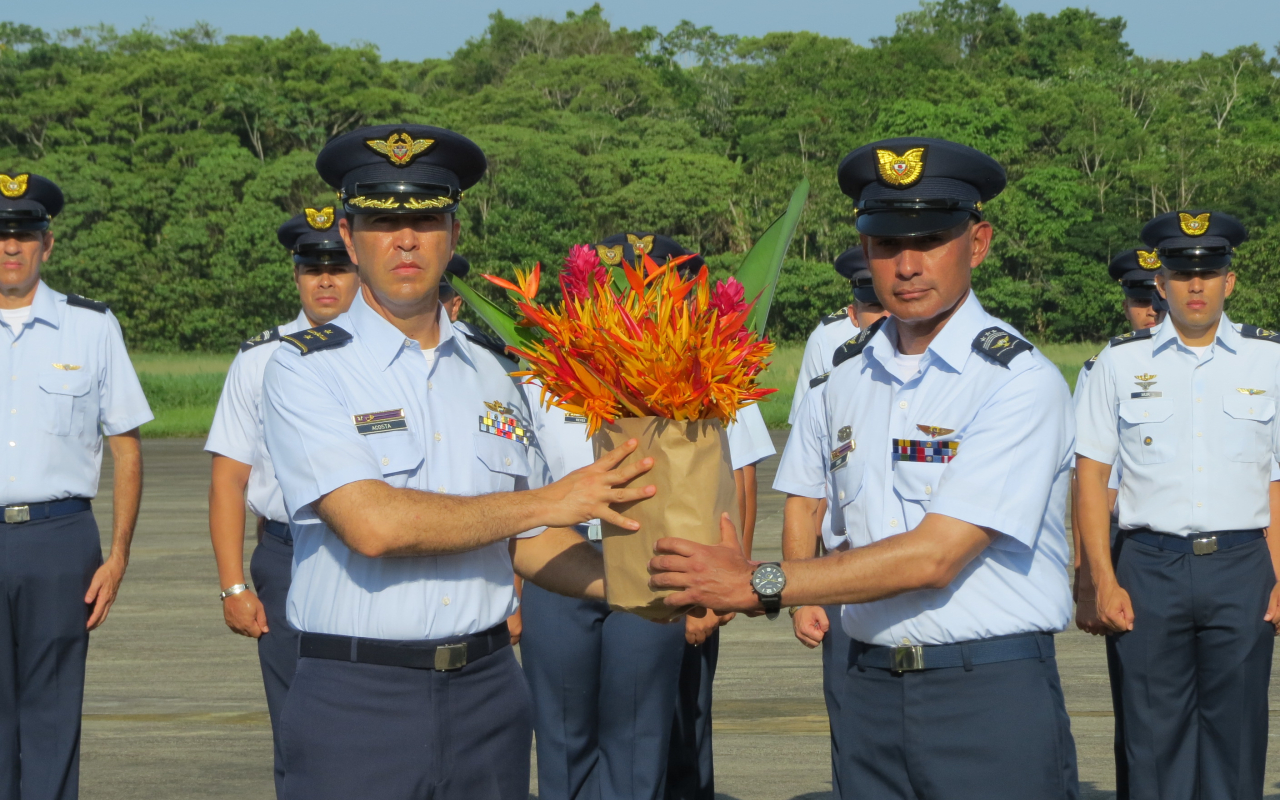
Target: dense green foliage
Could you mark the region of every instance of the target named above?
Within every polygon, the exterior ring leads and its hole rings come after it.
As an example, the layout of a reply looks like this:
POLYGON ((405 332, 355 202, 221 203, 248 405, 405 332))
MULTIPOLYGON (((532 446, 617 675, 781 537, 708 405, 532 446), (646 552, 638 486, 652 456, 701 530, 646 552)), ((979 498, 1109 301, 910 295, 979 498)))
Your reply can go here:
POLYGON ((509 274, 513 266, 558 261, 570 245, 626 229, 663 230, 705 253, 717 271, 728 270, 780 211, 801 175, 814 185, 774 306, 770 333, 781 341, 803 338, 818 315, 844 303, 848 293, 827 265, 854 241, 850 204, 835 184, 835 165, 847 151, 879 137, 920 134, 950 138, 984 149, 1009 168, 1010 188, 988 208, 998 234, 993 255, 976 275, 980 295, 989 308, 1043 342, 1097 339, 1120 330, 1119 291, 1105 279, 1105 263, 1113 253, 1134 246, 1142 223, 1158 212, 1195 205, 1239 214, 1254 234, 1238 256, 1240 280, 1232 315, 1260 324, 1280 326, 1280 296, 1270 288, 1280 269, 1271 255, 1280 243, 1280 64, 1254 45, 1181 63, 1137 58, 1123 41, 1124 22, 1076 9, 1022 17, 996 0, 940 0, 899 18, 897 33, 866 46, 805 32, 739 39, 685 23, 670 31, 612 29, 595 7, 560 21, 492 16, 489 28, 446 60, 382 61, 374 48, 334 47, 303 31, 281 38, 221 37, 203 26, 168 33, 82 29, 53 34, 0 22, 0 171, 31 170, 53 177, 69 195, 47 277, 54 286, 107 301, 119 316, 132 345, 152 349, 219 349, 294 314, 288 257, 274 240, 275 226, 304 206, 333 197, 312 170, 313 155, 328 137, 360 125, 405 120, 444 125, 474 137, 491 159, 489 173, 464 202, 462 250, 479 270, 509 274))

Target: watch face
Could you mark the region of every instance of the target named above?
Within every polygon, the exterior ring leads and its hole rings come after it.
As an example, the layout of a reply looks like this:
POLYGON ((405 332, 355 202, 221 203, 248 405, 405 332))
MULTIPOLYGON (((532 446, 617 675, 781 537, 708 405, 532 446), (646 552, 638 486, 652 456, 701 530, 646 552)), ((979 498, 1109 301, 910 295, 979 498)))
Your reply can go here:
POLYGON ((755 571, 752 578, 752 584, 755 591, 759 594, 765 596, 772 596, 779 595, 785 586, 785 576, 780 567, 775 564, 763 564, 755 571))

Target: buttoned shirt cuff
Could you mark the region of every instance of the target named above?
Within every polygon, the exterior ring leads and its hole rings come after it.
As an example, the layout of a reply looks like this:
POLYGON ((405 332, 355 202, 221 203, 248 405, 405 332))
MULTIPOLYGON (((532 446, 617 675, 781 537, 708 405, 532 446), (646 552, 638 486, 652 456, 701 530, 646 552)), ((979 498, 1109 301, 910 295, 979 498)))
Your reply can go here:
POLYGON ((103 434, 107 436, 113 436, 123 434, 154 420, 154 415, 150 411, 128 419, 121 423, 111 424, 103 423, 102 428, 103 434))
POLYGON ((931 504, 929 513, 950 517, 979 527, 997 531, 1001 534, 990 546, 1003 550, 1015 552, 1027 552, 1032 548, 1039 534, 1038 524, 1033 530, 1027 530, 1016 521, 994 509, 976 506, 959 500, 940 498, 931 504))
POLYGON ((1113 448, 1109 450, 1105 447, 1090 443, 1077 441, 1075 449, 1075 454, 1105 464, 1112 464, 1116 463, 1118 454, 1118 448, 1113 448))
POLYGON ((772 485, 773 490, 781 493, 800 496, 815 499, 822 499, 826 497, 826 484, 812 485, 780 479, 776 478, 772 485))

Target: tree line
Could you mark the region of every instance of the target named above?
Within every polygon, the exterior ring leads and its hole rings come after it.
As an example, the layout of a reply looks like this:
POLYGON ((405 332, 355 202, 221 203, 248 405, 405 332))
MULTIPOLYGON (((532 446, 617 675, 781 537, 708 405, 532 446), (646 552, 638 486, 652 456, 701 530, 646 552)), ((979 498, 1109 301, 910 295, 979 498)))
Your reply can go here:
POLYGON ((848 290, 830 268, 831 259, 857 241, 849 200, 838 191, 834 170, 843 154, 868 141, 898 135, 942 136, 983 149, 1008 167, 1010 187, 987 208, 997 232, 992 255, 976 274, 977 292, 989 309, 1041 341, 1095 340, 1122 331, 1119 290, 1105 276, 1109 257, 1135 245, 1143 222, 1170 209, 1205 206, 1238 215, 1253 235, 1236 257, 1239 281, 1228 311, 1237 319, 1280 328, 1277 252, 1280 241, 1280 63, 1255 43, 1181 62, 1140 58, 1124 42, 1125 21, 1078 9, 1022 16, 997 0, 936 0, 898 18, 895 34, 864 44, 802 31, 739 38, 685 22, 671 30, 613 28, 596 5, 560 20, 492 15, 486 30, 445 59, 383 60, 373 45, 337 46, 301 29, 283 38, 224 36, 204 24, 165 33, 145 27, 122 34, 105 26, 51 32, 0 21, 0 171, 35 171, 57 180, 69 197, 46 276, 53 286, 106 301, 118 315, 131 346, 154 350, 228 350, 239 340, 290 317, 296 307, 287 255, 275 240, 275 227, 306 205, 332 204, 333 194, 314 173, 313 156, 329 137, 363 125, 406 120, 441 125, 473 137, 489 157, 489 172, 464 200, 461 250, 478 270, 509 276, 515 266, 559 262, 570 246, 628 229, 664 231, 704 254, 716 272, 728 272, 781 210, 801 176, 813 186, 773 307, 769 333, 776 341, 802 340, 819 316, 847 302, 848 290))

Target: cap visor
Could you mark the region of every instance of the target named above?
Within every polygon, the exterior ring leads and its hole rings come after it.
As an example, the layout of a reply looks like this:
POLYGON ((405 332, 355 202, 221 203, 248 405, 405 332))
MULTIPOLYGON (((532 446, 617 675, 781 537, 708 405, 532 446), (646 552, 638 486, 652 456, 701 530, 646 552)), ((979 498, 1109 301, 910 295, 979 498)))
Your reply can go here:
POLYGON ((882 237, 915 237, 931 235, 957 227, 973 217, 970 212, 963 210, 919 209, 915 210, 865 212, 858 215, 856 222, 856 228, 860 234, 882 237))
POLYGON ((1179 272, 1212 271, 1230 266, 1232 258, 1230 254, 1216 254, 1190 258, 1183 258, 1167 256, 1162 258, 1162 264, 1165 268, 1179 272))
POLYGON ((853 296, 859 302, 863 303, 880 305, 880 302, 873 287, 857 287, 853 289, 853 296))

